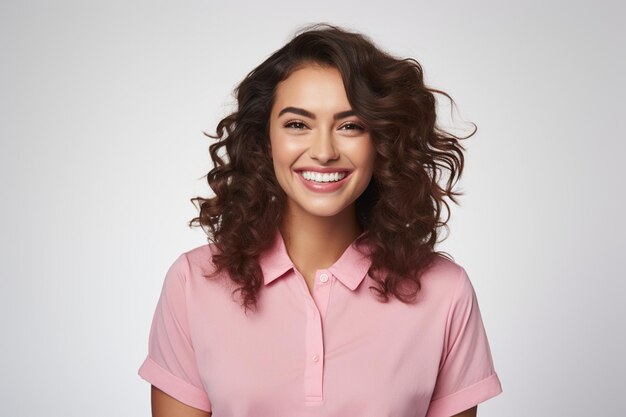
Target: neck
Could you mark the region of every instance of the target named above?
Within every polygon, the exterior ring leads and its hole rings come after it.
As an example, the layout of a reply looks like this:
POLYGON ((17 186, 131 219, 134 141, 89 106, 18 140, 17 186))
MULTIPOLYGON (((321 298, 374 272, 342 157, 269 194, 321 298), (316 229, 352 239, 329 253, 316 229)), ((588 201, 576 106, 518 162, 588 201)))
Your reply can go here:
POLYGON ((312 270, 330 267, 343 253, 352 242, 363 232, 356 219, 356 213, 353 205, 336 216, 323 217, 313 216, 300 213, 296 215, 286 215, 280 228, 281 234, 284 240, 287 251, 292 261, 301 270, 312 270))

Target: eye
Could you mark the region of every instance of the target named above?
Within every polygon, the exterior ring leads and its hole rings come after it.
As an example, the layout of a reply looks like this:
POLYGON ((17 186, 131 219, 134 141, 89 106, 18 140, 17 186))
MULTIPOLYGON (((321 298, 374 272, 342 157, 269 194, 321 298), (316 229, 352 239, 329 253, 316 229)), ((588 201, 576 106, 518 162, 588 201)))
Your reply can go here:
POLYGON ((366 129, 360 125, 355 123, 350 122, 345 124, 342 127, 342 129, 348 127, 347 131, 348 130, 360 130, 362 131, 366 129))
POLYGON ((301 130, 305 128, 306 128, 306 126, 303 122, 299 121, 290 121, 283 126, 287 128, 292 128, 297 130, 301 130))

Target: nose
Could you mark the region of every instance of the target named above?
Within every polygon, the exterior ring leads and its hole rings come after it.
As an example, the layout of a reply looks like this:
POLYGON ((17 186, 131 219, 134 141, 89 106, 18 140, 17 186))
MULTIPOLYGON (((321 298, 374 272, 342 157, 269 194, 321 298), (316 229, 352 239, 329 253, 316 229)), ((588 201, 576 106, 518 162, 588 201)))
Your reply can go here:
POLYGON ((330 160, 337 159, 339 155, 337 150, 334 135, 326 130, 320 130, 313 136, 309 152, 309 156, 312 158, 324 163, 330 160))

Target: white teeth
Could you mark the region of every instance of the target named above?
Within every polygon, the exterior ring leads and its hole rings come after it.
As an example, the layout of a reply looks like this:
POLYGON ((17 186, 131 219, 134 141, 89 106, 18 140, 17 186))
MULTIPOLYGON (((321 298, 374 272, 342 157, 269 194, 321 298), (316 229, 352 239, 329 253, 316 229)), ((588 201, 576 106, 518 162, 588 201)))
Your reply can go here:
POLYGON ((342 179, 346 176, 346 172, 326 173, 322 174, 308 171, 303 171, 302 176, 306 179, 310 181, 321 182, 334 182, 338 181, 342 179))

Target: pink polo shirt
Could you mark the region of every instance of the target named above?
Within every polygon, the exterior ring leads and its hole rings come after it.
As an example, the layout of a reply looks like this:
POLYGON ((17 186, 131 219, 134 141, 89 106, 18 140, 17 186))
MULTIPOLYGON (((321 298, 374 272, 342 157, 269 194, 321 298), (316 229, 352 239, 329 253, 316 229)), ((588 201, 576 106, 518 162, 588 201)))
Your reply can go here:
POLYGON ((265 284, 259 294, 259 312, 248 311, 247 317, 231 291, 236 287, 226 278, 208 281, 201 274, 211 271, 212 244, 203 245, 180 255, 167 272, 151 326, 147 357, 137 372, 144 379, 176 399, 195 408, 212 412, 217 417, 321 416, 338 417, 383 417, 388 416, 449 417, 501 393, 501 384, 495 371, 475 292, 464 268, 441 256, 423 277, 421 294, 416 305, 405 304, 392 297, 388 303, 380 303, 367 288, 375 283, 367 273, 370 262, 351 245, 331 267, 316 270, 313 294, 309 292, 303 276, 295 268, 287 253, 281 233, 277 231, 273 247, 260 258, 265 284))

